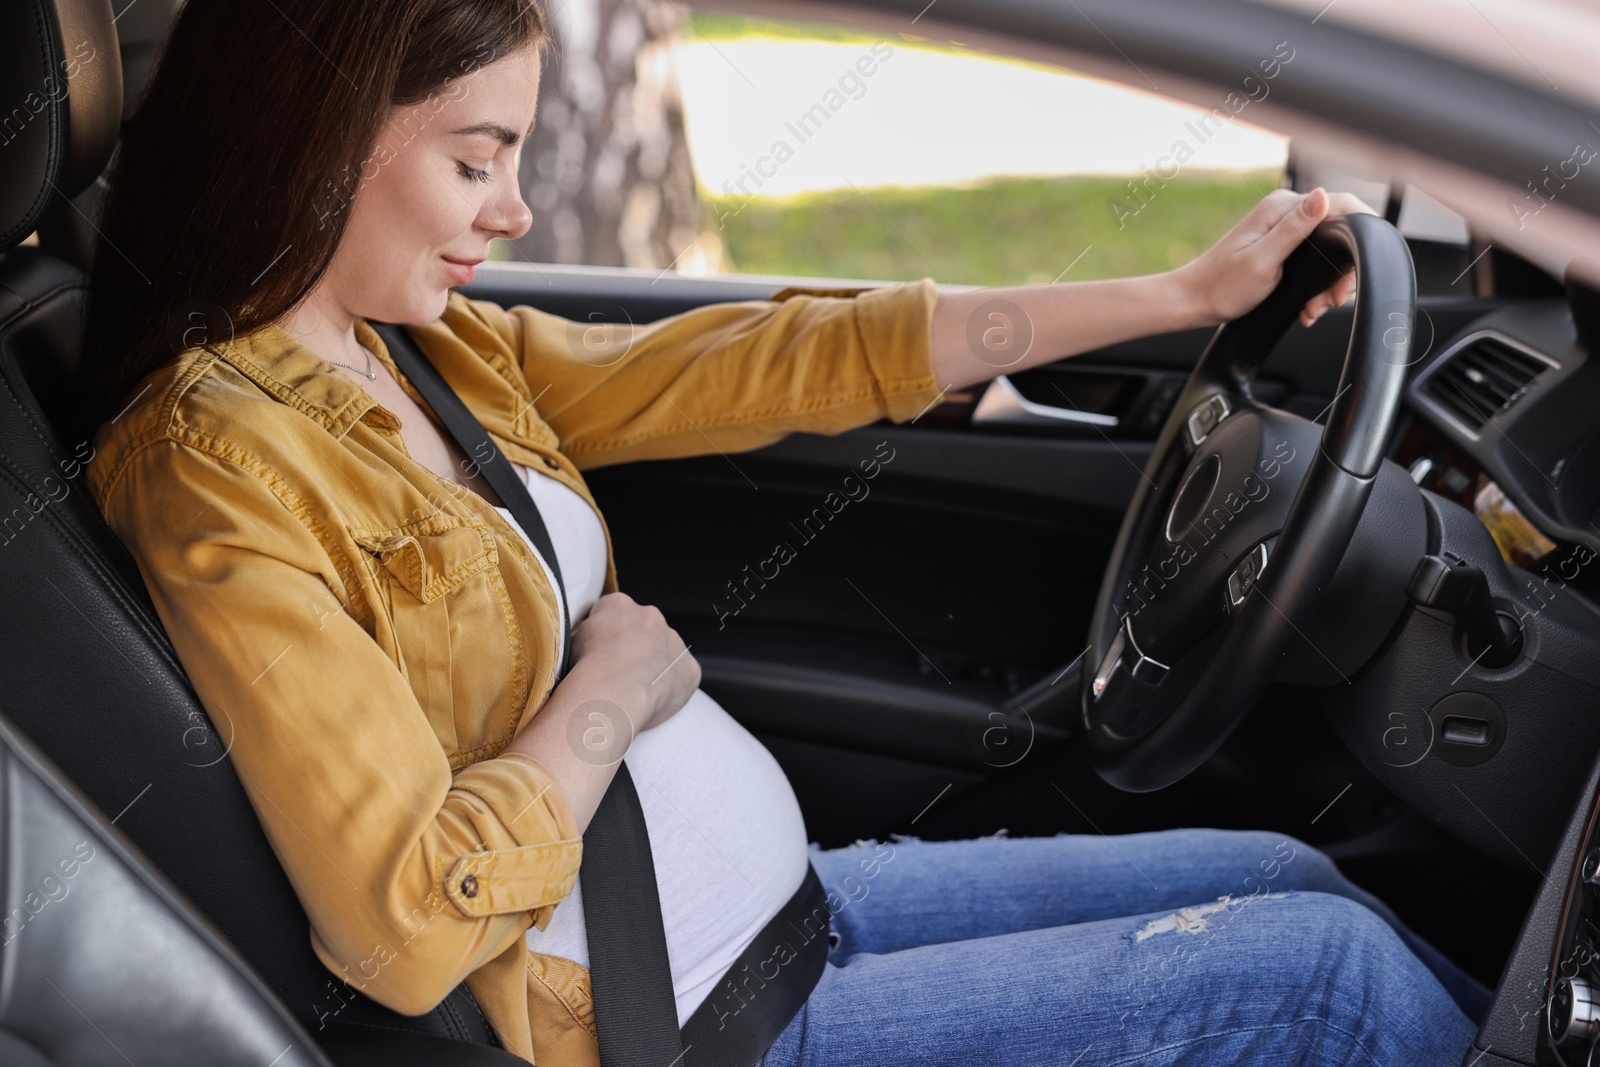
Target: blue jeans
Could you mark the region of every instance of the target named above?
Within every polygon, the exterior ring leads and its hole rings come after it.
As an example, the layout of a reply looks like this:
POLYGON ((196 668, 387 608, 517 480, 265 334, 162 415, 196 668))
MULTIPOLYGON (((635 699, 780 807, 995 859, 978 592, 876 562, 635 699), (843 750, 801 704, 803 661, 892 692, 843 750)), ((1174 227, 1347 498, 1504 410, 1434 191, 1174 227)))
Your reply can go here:
POLYGON ((1086 834, 928 842, 913 838, 809 851, 832 911, 829 961, 809 999, 760 1062, 760 1067, 931 1067, 1273 1064, 1368 1064, 1380 1067, 1459 1067, 1493 994, 1403 924, 1385 904, 1347 880, 1326 855, 1294 838, 1270 832, 1182 829, 1111 836, 1086 834))

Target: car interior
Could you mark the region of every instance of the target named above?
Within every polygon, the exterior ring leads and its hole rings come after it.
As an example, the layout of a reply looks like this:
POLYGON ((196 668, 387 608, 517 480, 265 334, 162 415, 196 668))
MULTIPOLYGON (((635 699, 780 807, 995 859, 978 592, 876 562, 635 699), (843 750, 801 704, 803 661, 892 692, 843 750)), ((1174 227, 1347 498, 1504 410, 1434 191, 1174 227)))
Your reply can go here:
MULTIPOLYGON (((621 464, 585 474, 611 530, 622 588, 663 611, 700 660, 704 688, 771 750, 796 789, 810 838, 827 849, 866 839, 1125 833, 1185 826, 1275 829, 1315 845, 1497 994, 1465 1064, 1579 1064, 1599 1042, 1600 730, 1600 552, 1599 289, 1494 242, 1453 244, 1397 235, 1403 184, 1372 219, 1305 248, 1270 307, 1227 325, 1122 343, 951 393, 914 420, 829 435, 796 434, 751 453, 621 464), (1189 488, 1211 458, 1288 441, 1313 463, 1218 537, 1225 565, 1185 570, 1181 594, 1150 595, 1150 552, 1165 530, 1217 514, 1189 488), (1303 328, 1282 310, 1342 254, 1362 268, 1362 299, 1303 328), (1175 643, 1171 653, 1131 647, 1127 618, 1142 590, 1175 643), (1280 625, 1248 594, 1254 586, 1295 592, 1280 625), (867 461, 877 472, 859 497, 843 483, 867 461), (781 541, 794 550, 776 574, 768 565, 781 541)), ((7 892, 0 945, 0 1062, 23 1064, 512 1064, 464 984, 429 1014, 404 1017, 349 989, 312 954, 307 920, 228 760, 227 736, 193 694, 131 561, 78 481, 92 450, 73 417, 77 338, 101 178, 176 4, 149 0, 122 13, 93 0, 28 0, 0 9, 0 590, 0 664, 0 820, 7 892), (80 41, 101 57, 50 89, 80 41)), ((1034 4, 944 2, 941 23, 1018 54, 1072 56, 1113 76, 1119 50, 1195 85, 1226 84, 1260 39, 1315 35, 1330 57, 1305 93, 1347 94, 1350 125, 1516 182, 1533 152, 1483 118, 1516 111, 1518 126, 1567 130, 1584 106, 1436 53, 1397 64, 1392 41, 1248 3, 1063 5, 1058 18, 1034 4)), ((838 288, 850 280, 735 275, 690 277, 639 269, 485 263, 465 295, 588 321, 647 322, 712 302, 765 299, 786 286, 838 288)), ((750 2, 731 8, 890 26, 907 4, 750 2)), ((1562 195, 1600 216, 1600 182, 1587 174, 1562 195)), ((1305 188, 1315 168, 1291 154, 1291 182, 1305 188)))

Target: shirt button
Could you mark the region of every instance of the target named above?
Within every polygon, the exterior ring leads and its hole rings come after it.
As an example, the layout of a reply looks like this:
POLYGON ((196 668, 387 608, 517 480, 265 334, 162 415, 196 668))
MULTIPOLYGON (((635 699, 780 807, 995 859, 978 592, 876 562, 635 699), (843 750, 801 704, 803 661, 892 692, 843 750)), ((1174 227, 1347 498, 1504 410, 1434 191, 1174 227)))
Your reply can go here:
POLYGON ((471 898, 477 896, 478 884, 476 877, 472 875, 468 875, 463 880, 461 884, 461 891, 465 897, 471 898))
POLYGON ((542 458, 546 466, 553 469, 559 469, 560 465, 558 461, 552 457, 547 455, 542 458))

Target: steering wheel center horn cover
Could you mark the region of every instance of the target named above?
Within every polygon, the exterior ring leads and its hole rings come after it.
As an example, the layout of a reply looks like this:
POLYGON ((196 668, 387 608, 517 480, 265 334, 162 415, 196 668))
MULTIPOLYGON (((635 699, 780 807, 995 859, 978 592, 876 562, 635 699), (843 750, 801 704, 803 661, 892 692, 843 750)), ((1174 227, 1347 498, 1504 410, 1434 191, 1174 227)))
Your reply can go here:
POLYGON ((1260 573, 1246 565, 1282 530, 1297 490, 1319 445, 1316 427, 1282 411, 1247 410, 1234 415, 1208 435, 1186 467, 1157 537, 1124 582, 1112 603, 1139 654, 1172 665, 1224 623, 1233 606, 1229 582, 1245 567, 1251 586, 1260 573))
POLYGON ((1161 788, 1181 779, 1209 758, 1255 704, 1320 602, 1353 536, 1371 494, 1398 411, 1412 351, 1416 303, 1414 269, 1404 238, 1379 216, 1356 214, 1327 218, 1286 260, 1279 286, 1251 312, 1218 328, 1160 434, 1115 542, 1095 606, 1080 698, 1095 769, 1110 784, 1136 793, 1161 788), (1255 402, 1250 389, 1257 370, 1312 296, 1331 285, 1352 262, 1358 271, 1357 302, 1341 381, 1323 426, 1255 402))

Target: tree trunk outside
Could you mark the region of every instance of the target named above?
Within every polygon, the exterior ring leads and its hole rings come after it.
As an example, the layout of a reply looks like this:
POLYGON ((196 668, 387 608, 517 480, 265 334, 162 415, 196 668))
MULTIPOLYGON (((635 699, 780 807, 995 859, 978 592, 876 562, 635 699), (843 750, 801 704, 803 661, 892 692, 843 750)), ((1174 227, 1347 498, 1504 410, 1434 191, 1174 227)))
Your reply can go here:
POLYGON ((546 7, 555 47, 544 58, 535 131, 526 144, 519 170, 522 191, 533 215, 530 232, 513 243, 517 258, 535 262, 663 268, 695 273, 724 270, 720 241, 703 217, 670 47, 684 27, 683 10, 670 0, 555 0, 546 7))

